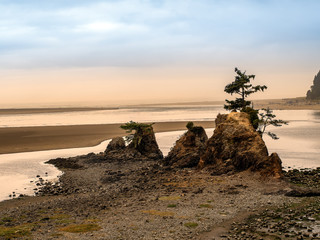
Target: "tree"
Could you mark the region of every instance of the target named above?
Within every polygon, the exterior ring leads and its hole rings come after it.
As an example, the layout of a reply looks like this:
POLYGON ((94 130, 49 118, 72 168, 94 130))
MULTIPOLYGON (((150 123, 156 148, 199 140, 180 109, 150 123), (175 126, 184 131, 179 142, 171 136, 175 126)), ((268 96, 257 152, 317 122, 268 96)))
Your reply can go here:
POLYGON ((190 121, 190 122, 187 123, 186 128, 191 131, 194 127, 194 123, 190 121))
POLYGON ((260 86, 262 85, 253 86, 250 81, 255 79, 255 75, 246 75, 246 72, 242 72, 237 68, 235 68, 235 73, 236 71, 237 76, 235 76, 235 81, 231 83, 226 86, 224 91, 227 93, 232 95, 235 94, 240 95, 234 100, 228 100, 226 99, 227 104, 223 106, 227 110, 239 110, 243 112, 245 112, 246 108, 251 105, 251 101, 247 101, 246 98, 250 95, 256 92, 261 91, 263 91, 268 88, 264 85, 260 86))
POLYGON ((135 149, 139 149, 143 135, 151 133, 153 129, 152 130, 152 125, 155 123, 149 124, 139 123, 132 121, 129 122, 124 124, 119 127, 123 129, 128 133, 130 133, 130 135, 126 136, 125 139, 126 142, 131 144, 132 143, 135 149), (132 131, 135 131, 133 134, 132 131))
MULTIPOLYGON (((259 123, 259 127, 258 131, 261 135, 261 138, 265 132, 266 128, 271 125, 276 127, 280 127, 284 124, 286 125, 289 123, 287 122, 279 119, 275 119, 276 115, 273 114, 273 111, 268 108, 267 109, 263 108, 264 109, 260 109, 264 112, 259 113, 260 117, 259 123)), ((275 140, 279 139, 279 137, 274 133, 270 132, 266 132, 271 138, 275 140)))

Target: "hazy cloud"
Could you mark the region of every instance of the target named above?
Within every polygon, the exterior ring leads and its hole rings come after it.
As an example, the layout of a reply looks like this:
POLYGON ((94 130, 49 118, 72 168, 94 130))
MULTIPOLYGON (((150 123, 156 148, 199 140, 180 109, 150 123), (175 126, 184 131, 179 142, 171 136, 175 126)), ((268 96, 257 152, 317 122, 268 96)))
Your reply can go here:
MULTIPOLYGON (((113 66, 130 65, 168 64, 171 58, 175 62, 194 64, 199 61, 209 64, 223 58, 233 57, 222 55, 236 53, 239 47, 250 52, 257 49, 270 51, 270 46, 278 45, 286 48, 290 42, 296 48, 308 50, 309 43, 320 42, 320 18, 318 12, 320 8, 320 2, 315 0, 301 1, 296 0, 288 1, 258 1, 250 0, 236 1, 206 0, 193 1, 189 0, 125 0, 113 1, 0 1, 0 52, 5 54, 0 56, 2 67, 41 67, 101 65, 113 66), (21 60, 28 57, 31 61, 21 60), (12 60, 8 61, 8 54, 12 60), (20 60, 13 59, 19 56, 20 60), (215 53, 215 57, 210 56, 215 53)), ((284 54, 290 54, 287 50, 284 54)))

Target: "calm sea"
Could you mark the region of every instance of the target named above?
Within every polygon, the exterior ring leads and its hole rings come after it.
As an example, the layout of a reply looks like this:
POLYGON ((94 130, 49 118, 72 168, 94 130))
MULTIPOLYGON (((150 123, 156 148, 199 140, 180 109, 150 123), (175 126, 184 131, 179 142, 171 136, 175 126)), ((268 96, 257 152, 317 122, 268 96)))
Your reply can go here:
MULTIPOLYGON (((219 106, 178 106, 162 107, 153 107, 126 108, 117 110, 109 110, 86 112, 56 113, 46 114, 34 114, 4 115, 0 116, 0 127, 38 126, 73 125, 84 124, 124 123, 131 120, 141 122, 180 121, 214 120, 217 114, 226 112, 219 106)), ((270 153, 277 152, 280 156, 286 169, 291 168, 311 168, 320 167, 320 111, 306 110, 283 110, 274 112, 279 118, 289 121, 289 125, 278 128, 270 128, 269 130, 277 134, 281 138, 278 140, 273 140, 266 135, 264 139, 268 147, 270 153)), ((35 186, 36 174, 44 178, 49 180, 56 179, 61 172, 52 166, 42 163, 50 159, 60 157, 69 157, 92 152, 100 152, 104 150, 109 141, 106 141, 95 147, 42 151, 26 153, 4 154, 0 155, 0 201, 9 198, 8 196, 13 192, 27 194, 32 194, 32 190, 35 186)), ((175 142, 185 131, 176 131, 156 134, 157 140, 160 148, 163 152, 165 156, 175 142)), ((214 129, 207 129, 208 137, 212 135, 214 129)))

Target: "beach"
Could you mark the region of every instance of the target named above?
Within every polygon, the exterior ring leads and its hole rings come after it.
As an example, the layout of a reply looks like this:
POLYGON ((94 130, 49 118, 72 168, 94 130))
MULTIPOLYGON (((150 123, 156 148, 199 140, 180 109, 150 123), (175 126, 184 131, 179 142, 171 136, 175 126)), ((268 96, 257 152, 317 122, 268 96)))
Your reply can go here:
MULTIPOLYGON (((36 151, 81 147, 86 147, 98 145, 100 143, 105 140, 127 135, 126 131, 120 128, 121 124, 99 124, 95 125, 81 125, 59 126, 29 127, 0 128, 0 154, 36 151)), ((187 123, 185 120, 180 122, 162 122, 154 124, 154 132, 164 132, 180 130, 184 130, 187 123)), ((199 125, 205 128, 214 128, 214 121, 202 121, 200 122, 194 122, 195 125, 199 125)))
MULTIPOLYGON (((99 151, 95 153, 86 152, 83 156, 65 157, 61 155, 49 162, 64 173, 55 183, 46 182, 44 173, 33 174, 36 178, 32 182, 36 197, 21 196, 16 192, 18 198, 0 202, 0 237, 30 237, 37 239, 198 239, 259 239, 263 236, 281 236, 285 234, 293 239, 301 236, 318 237, 320 233, 317 227, 319 222, 316 218, 319 204, 318 191, 319 183, 318 174, 320 169, 307 172, 292 171, 285 173, 282 179, 267 179, 249 170, 232 174, 215 175, 211 168, 177 168, 165 166, 162 159, 149 159, 139 154, 132 158, 130 154, 118 159, 99 151), (278 219, 288 218, 281 222, 281 229, 277 229, 278 219), (304 206, 302 210, 294 208, 298 205, 304 206), (296 217, 290 216, 293 211, 296 217), (308 219, 303 218, 308 213, 308 219), (298 220, 300 225, 294 225, 298 220), (276 215, 276 219, 271 218, 276 215)), ((79 156, 80 147, 94 146, 107 139, 127 135, 120 127, 120 123, 109 124, 97 124, 15 127, 0 128, 0 153, 9 153, 28 152, 53 149, 75 148, 79 156)), ((307 155, 303 151, 315 148, 319 117, 315 111, 299 111, 298 118, 295 111, 276 111, 281 118, 292 120, 289 125, 277 130, 280 138, 270 149, 289 149, 288 144, 293 145, 301 155, 307 155), (310 143, 305 140, 305 133, 309 141, 315 137, 310 143), (301 150, 301 141, 305 144, 301 150)), ((169 135, 178 130, 186 130, 187 121, 156 122, 153 126, 156 133, 169 135)), ((187 116, 180 108, 145 111, 145 115, 158 114, 151 117, 163 116, 169 118, 171 113, 183 119, 196 115, 191 107, 187 116)), ((213 129, 215 125, 213 119, 206 121, 193 121, 195 125, 213 129)), ((216 115, 211 109, 203 108, 202 115, 216 115)), ((160 136, 158 144, 162 145, 160 136)), ((287 154, 285 158, 293 158, 287 154)), ((305 167, 307 161, 303 159, 305 167)))

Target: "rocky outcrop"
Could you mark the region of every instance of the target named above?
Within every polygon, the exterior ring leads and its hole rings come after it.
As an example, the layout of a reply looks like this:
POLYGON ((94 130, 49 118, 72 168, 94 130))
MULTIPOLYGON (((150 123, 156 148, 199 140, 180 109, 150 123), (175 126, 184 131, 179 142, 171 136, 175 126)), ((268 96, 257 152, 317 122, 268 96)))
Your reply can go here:
POLYGON ((164 160, 165 165, 167 165, 178 168, 193 167, 198 165, 201 155, 205 152, 206 144, 208 138, 205 131, 202 127, 193 127, 186 132, 181 138, 177 140, 175 145, 164 160))
POLYGON ((125 142, 123 138, 121 137, 117 137, 113 139, 112 139, 110 143, 108 145, 105 151, 105 153, 107 153, 111 151, 123 149, 126 147, 125 144, 125 142))
POLYGON ((267 148, 259 133, 253 128, 246 113, 231 112, 230 114, 218 115, 216 121, 216 128, 212 137, 208 140, 205 153, 202 155, 198 166, 202 167, 209 165, 213 172, 217 174, 221 174, 229 172, 234 172, 248 170, 260 172, 262 176, 271 176, 277 178, 281 177, 282 171, 281 161, 278 155, 274 153, 269 157, 267 148))
POLYGON ((134 139, 128 146, 129 149, 133 149, 136 150, 144 156, 151 159, 162 159, 163 155, 161 151, 158 146, 152 126, 148 127, 150 128, 140 130, 135 132, 133 138, 134 139))
POLYGON ((163 158, 162 152, 160 150, 156 141, 155 135, 152 127, 146 131, 136 131, 133 137, 136 140, 131 142, 127 147, 123 138, 118 137, 113 139, 108 145, 105 151, 105 156, 106 160, 112 161, 141 160, 145 160, 152 159, 154 160, 163 158))

